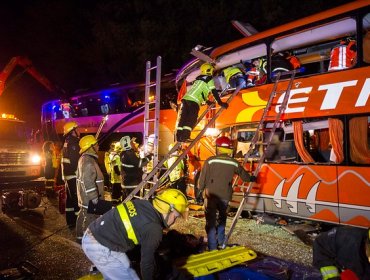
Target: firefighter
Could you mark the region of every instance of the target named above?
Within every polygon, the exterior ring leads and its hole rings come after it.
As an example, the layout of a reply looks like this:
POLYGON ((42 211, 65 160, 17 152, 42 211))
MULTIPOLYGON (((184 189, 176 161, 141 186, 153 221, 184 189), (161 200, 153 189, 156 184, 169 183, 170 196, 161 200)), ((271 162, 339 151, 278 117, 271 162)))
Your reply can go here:
POLYGON ((78 126, 77 122, 72 121, 68 122, 64 125, 64 136, 65 138, 62 150, 61 169, 62 174, 62 178, 65 184, 66 192, 66 207, 65 211, 66 215, 66 222, 69 227, 75 227, 76 223, 76 219, 79 211, 77 196, 76 181, 76 176, 77 166, 79 158, 79 131, 77 130, 78 126))
POLYGON ((89 224, 99 216, 97 215, 88 213, 87 209, 90 199, 94 204, 98 203, 98 199, 104 200, 104 179, 103 174, 98 164, 98 154, 99 147, 96 138, 92 135, 85 135, 79 142, 81 156, 78 162, 77 175, 77 187, 78 203, 80 207, 80 210, 78 214, 76 225, 76 231, 77 239, 80 243, 84 232, 89 224))
POLYGON ((107 174, 109 178, 108 179, 108 190, 111 194, 112 190, 112 187, 110 181, 111 168, 110 161, 110 154, 114 152, 115 144, 118 142, 112 142, 110 145, 110 146, 109 150, 104 153, 104 166, 107 174))
POLYGON ((111 197, 114 204, 118 204, 120 202, 122 195, 121 180, 122 182, 121 175, 121 164, 120 155, 122 151, 121 143, 117 142, 116 141, 114 148, 114 150, 110 153, 109 157, 110 167, 110 181, 112 188, 112 193, 111 197))
POLYGON ((124 200, 142 180, 143 172, 143 167, 147 165, 150 160, 151 160, 152 156, 151 154, 146 155, 142 158, 139 157, 137 153, 139 148, 135 142, 135 138, 131 138, 130 136, 124 136, 119 140, 122 148, 121 159, 121 173, 123 194, 122 199, 124 200))
POLYGON ((195 80, 192 86, 188 92, 184 95, 181 101, 181 106, 178 114, 178 118, 176 128, 176 140, 180 142, 185 142, 190 138, 190 134, 193 128, 195 127, 200 107, 203 103, 209 103, 209 93, 212 92, 212 94, 219 105, 226 109, 228 108, 228 104, 226 102, 222 102, 215 87, 215 85, 212 76, 214 71, 214 67, 208 63, 203 63, 200 68, 201 73, 195 80))
POLYGON ((370 230, 351 227, 336 227, 328 231, 320 234, 315 240, 313 246, 313 265, 321 271, 322 279, 326 280, 341 279, 351 279, 370 280, 370 248, 369 239, 370 230))
POLYGON ((46 193, 49 198, 54 197, 55 197, 54 186, 56 185, 57 169, 58 168, 57 163, 57 159, 54 144, 52 141, 46 141, 43 145, 42 152, 43 150, 43 154, 44 164, 43 162, 44 169, 45 185, 45 189, 46 193))
POLYGON ((330 56, 330 61, 328 71, 332 71, 346 69, 354 66, 356 63, 357 54, 356 41, 350 38, 348 38, 345 40, 340 41, 339 45, 335 46, 331 51, 330 56))
POLYGON ((161 242, 164 228, 168 228, 176 221, 177 217, 182 216, 186 213, 187 207, 187 199, 179 190, 169 189, 160 193, 151 200, 143 200, 135 199, 126 203, 121 204, 106 213, 90 224, 84 235, 82 242, 82 248, 86 255, 103 275, 104 279, 139 279, 138 275, 130 266, 130 261, 126 252, 137 246, 141 246, 141 276, 143 280, 153 279, 155 268, 155 252, 161 242))
POLYGON ((225 78, 227 83, 229 83, 231 88, 236 88, 239 86, 241 86, 241 90, 242 89, 246 87, 246 82, 245 77, 243 71, 239 68, 235 66, 231 66, 223 70, 222 72, 225 78))
POLYGON ((211 157, 206 160, 201 171, 199 182, 199 189, 200 193, 198 196, 203 192, 206 222, 205 228, 208 239, 208 250, 216 250, 218 246, 222 246, 225 238, 225 230, 227 215, 227 210, 228 204, 231 199, 233 190, 232 187, 234 174, 239 175, 242 180, 254 182, 256 180, 255 176, 251 175, 242 167, 238 161, 232 158, 234 150, 232 141, 227 136, 223 136, 216 139, 216 156, 211 157))
POLYGON ((248 72, 247 81, 247 87, 250 87, 263 84, 266 82, 267 74, 267 70, 266 68, 267 64, 267 60, 264 58, 257 58, 259 59, 254 59, 252 62, 252 66, 248 72))
MULTIPOLYGON (((183 158, 177 165, 170 173, 169 175, 170 183, 170 188, 176 189, 180 190, 186 197, 186 175, 187 167, 185 162, 183 158)), ((178 150, 173 153, 170 156, 165 162, 164 165, 167 169, 171 167, 176 160, 177 160, 179 156, 179 152, 178 150)), ((175 144, 170 144, 169 147, 169 151, 171 151, 174 145, 175 144)))

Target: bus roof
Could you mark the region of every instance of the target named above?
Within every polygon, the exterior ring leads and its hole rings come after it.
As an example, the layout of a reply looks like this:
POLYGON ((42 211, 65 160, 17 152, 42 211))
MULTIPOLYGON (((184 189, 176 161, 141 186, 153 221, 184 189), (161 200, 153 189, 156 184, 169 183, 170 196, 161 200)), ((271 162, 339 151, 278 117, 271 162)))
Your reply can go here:
POLYGON ((286 24, 281 25, 265 31, 258 33, 254 35, 237 40, 223 45, 214 49, 210 55, 210 57, 214 59, 220 56, 244 46, 248 44, 273 35, 298 28, 302 27, 311 23, 319 21, 354 10, 365 7, 370 5, 370 0, 359 0, 338 7, 303 18, 286 24))

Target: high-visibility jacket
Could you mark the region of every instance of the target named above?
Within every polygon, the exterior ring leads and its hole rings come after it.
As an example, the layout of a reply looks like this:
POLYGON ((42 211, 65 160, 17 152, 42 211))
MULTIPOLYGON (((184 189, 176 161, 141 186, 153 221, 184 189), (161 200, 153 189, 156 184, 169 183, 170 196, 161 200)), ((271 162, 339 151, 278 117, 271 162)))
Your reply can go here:
POLYGON ((184 95, 183 99, 195 102, 200 106, 201 106, 201 104, 207 101, 210 93, 211 92, 215 90, 215 85, 212 77, 210 76, 205 75, 201 75, 197 77, 189 91, 184 95))
POLYGON ((238 67, 232 66, 230 67, 229 67, 223 70, 223 73, 225 77, 227 83, 231 82, 230 81, 230 78, 236 75, 238 75, 242 76, 243 74, 241 70, 238 67))
POLYGON ((153 279, 155 264, 155 253, 162 239, 163 231, 167 226, 161 214, 155 209, 150 201, 135 199, 129 202, 121 204, 117 207, 112 209, 94 221, 89 225, 89 229, 93 235, 97 242, 113 251, 124 253, 132 249, 137 245, 141 245, 141 259, 140 264, 142 280, 153 279))
POLYGON ((356 42, 351 40, 348 44, 342 43, 339 45, 333 48, 330 55, 330 61, 328 70, 330 71, 335 70, 340 70, 352 67, 355 64, 356 60, 356 42))
MULTIPOLYGON (((170 172, 169 177, 171 182, 174 182, 178 180, 182 177, 185 176, 185 165, 183 160, 181 160, 174 169, 170 172)), ((164 166, 169 169, 178 158, 178 156, 177 154, 173 154, 164 164, 164 166)))
POLYGON ((76 173, 79 157, 80 157, 79 152, 79 138, 76 137, 72 135, 68 135, 65 140, 62 151, 61 168, 62 174, 62 178, 65 182, 71 179, 76 178, 76 173))
POLYGON ((120 156, 117 152, 113 151, 114 152, 111 152, 109 156, 110 168, 110 182, 113 184, 117 183, 121 183, 121 163, 120 156))
POLYGON ((87 209, 89 200, 93 200, 97 198, 104 199, 104 178, 97 161, 98 155, 93 153, 85 152, 81 156, 78 162, 77 175, 77 189, 78 205, 83 208, 87 209))

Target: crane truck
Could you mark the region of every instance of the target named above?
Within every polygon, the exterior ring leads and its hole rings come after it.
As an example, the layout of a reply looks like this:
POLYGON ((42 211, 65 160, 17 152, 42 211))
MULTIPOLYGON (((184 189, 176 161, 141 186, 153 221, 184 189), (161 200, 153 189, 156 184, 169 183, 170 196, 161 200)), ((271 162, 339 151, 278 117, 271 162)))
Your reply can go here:
MULTIPOLYGON (((26 123, 18 119, 12 114, 5 113, 0 112, 0 207, 0 211, 20 209, 24 208, 31 209, 38 207, 41 202, 41 196, 45 189, 44 179, 42 177, 42 171, 40 150, 40 146, 32 145, 34 139, 30 139, 26 123)), ((6 88, 6 82, 14 69, 18 66, 24 68, 24 72, 28 73, 45 87, 49 92, 56 92, 56 89, 48 79, 36 70, 29 58, 18 56, 12 58, 0 74, 0 97, 6 88)))

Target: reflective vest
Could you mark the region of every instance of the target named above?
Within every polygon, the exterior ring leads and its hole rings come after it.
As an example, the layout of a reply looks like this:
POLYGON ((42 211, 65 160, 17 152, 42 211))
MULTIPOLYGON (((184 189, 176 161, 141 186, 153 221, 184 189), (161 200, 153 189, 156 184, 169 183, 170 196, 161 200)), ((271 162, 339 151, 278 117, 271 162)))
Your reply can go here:
POLYGON ((115 152, 113 152, 109 155, 110 169, 110 182, 113 184, 117 183, 121 183, 121 162, 119 154, 115 152), (114 167, 117 166, 119 171, 119 174, 116 173, 115 169, 118 169, 114 167))
POLYGON ((355 41, 351 41, 347 44, 341 44, 333 48, 330 55, 330 61, 328 71, 345 69, 351 67, 355 64, 356 58, 356 45, 355 41))
POLYGON ((184 95, 183 99, 195 102, 200 106, 200 105, 208 100, 209 93, 216 88, 213 80, 211 76, 202 75, 197 77, 189 91, 184 95))
POLYGON ((126 230, 128 237, 128 238, 132 240, 135 245, 139 244, 135 233, 130 220, 128 212, 129 212, 132 208, 135 212, 136 210, 132 202, 130 200, 129 202, 120 204, 116 207, 126 230), (128 211, 126 209, 127 206, 128 211))
MULTIPOLYGON (((183 160, 181 160, 175 168, 170 172, 169 177, 171 182, 174 182, 178 180, 185 175, 184 170, 185 166, 183 160)), ((170 168, 173 164, 178 158, 178 155, 172 155, 164 164, 166 168, 170 168)))
POLYGON ((223 70, 224 75, 227 83, 229 83, 231 77, 237 74, 243 75, 241 74, 243 74, 241 70, 237 67, 231 66, 233 67, 229 67, 223 70))

